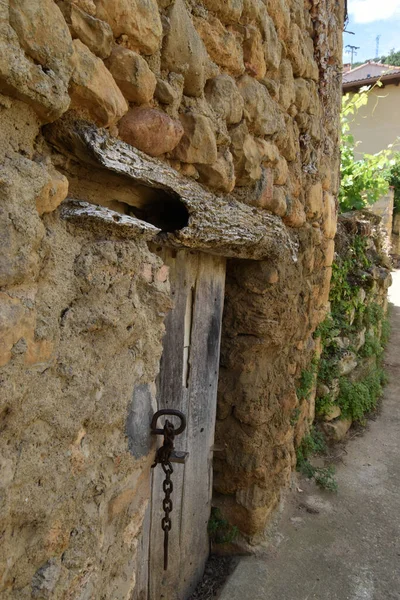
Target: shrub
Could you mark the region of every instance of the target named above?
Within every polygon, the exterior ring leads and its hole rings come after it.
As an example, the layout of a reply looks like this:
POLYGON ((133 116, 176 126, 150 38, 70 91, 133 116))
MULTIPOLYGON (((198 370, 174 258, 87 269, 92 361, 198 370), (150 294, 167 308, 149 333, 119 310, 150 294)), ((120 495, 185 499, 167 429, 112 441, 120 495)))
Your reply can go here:
MULTIPOLYGON (((365 154, 362 159, 355 160, 355 149, 358 144, 350 133, 350 123, 359 109, 368 103, 369 93, 373 88, 363 87, 359 92, 352 95, 346 94, 342 99, 341 126, 342 131, 341 142, 341 186, 339 194, 339 204, 342 212, 361 209, 376 202, 379 198, 387 193, 389 186, 390 169, 393 158, 391 146, 373 155, 365 154)), ((381 86, 380 82, 374 85, 381 86)))

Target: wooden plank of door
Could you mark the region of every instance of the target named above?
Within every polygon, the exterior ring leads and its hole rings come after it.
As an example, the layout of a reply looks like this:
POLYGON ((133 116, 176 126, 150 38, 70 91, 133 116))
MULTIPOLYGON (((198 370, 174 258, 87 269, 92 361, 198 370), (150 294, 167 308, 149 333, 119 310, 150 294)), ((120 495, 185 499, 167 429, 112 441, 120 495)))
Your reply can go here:
MULTIPOLYGON (((193 295, 196 284, 199 257, 198 253, 192 253, 184 250, 172 251, 167 249, 160 252, 164 262, 171 269, 169 274, 174 305, 165 321, 166 331, 163 342, 163 352, 157 384, 157 408, 175 408, 187 414, 187 390, 183 380, 188 374, 188 346, 190 342, 191 318, 193 295)), ((180 566, 180 522, 183 480, 186 465, 175 464, 172 479, 174 488, 172 494, 173 510, 171 514, 172 528, 169 534, 169 569, 165 573, 163 569, 163 532, 161 528, 161 520, 163 516, 162 503, 164 496, 162 489, 164 475, 161 467, 155 468, 153 472, 150 536, 149 583, 149 600, 177 600, 176 574, 180 566)), ((175 441, 176 449, 187 450, 187 429, 175 441)), ((160 445, 163 439, 158 439, 160 445)))
POLYGON ((225 260, 209 255, 202 254, 200 259, 195 292, 190 352, 189 394, 187 447, 189 452, 189 456, 184 474, 180 530, 180 542, 179 599, 184 600, 192 591, 202 576, 209 551, 209 543, 207 529, 211 509, 212 487, 212 450, 214 441, 222 313, 223 309, 225 278, 225 260))
POLYGON ((152 507, 151 511, 149 593, 149 600, 183 600, 188 596, 202 574, 208 554, 207 525, 210 511, 212 487, 212 450, 214 435, 221 323, 224 292, 225 270, 225 259, 186 251, 171 252, 163 251, 163 259, 170 267, 170 278, 175 301, 174 307, 166 319, 166 329, 158 388, 158 408, 177 408, 186 414, 188 423, 185 433, 176 438, 176 448, 190 452, 185 465, 175 464, 173 478, 174 487, 173 496, 172 529, 170 533, 169 571, 163 572, 163 533, 161 529, 162 507, 162 471, 159 467, 153 474, 152 507))

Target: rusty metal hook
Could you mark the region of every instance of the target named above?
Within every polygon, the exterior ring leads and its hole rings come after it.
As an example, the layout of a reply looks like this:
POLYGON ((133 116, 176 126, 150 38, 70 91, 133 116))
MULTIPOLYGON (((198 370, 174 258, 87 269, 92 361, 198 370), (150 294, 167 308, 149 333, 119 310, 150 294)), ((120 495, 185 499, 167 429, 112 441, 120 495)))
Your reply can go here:
POLYGON ((164 435, 164 428, 157 428, 157 422, 159 417, 165 415, 171 416, 175 416, 179 418, 181 423, 179 427, 173 431, 174 436, 178 435, 184 431, 186 427, 186 418, 184 414, 180 411, 175 409, 161 409, 154 414, 150 426, 152 434, 164 435))

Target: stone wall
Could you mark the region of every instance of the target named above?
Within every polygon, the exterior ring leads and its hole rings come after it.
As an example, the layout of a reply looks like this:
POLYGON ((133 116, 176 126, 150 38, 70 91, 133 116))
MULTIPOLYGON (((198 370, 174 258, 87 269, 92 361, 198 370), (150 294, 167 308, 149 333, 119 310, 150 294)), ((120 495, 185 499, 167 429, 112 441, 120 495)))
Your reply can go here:
POLYGON ((73 156, 54 147, 46 124, 82 118, 173 168, 183 181, 195 180, 215 193, 263 210, 280 220, 298 251, 295 265, 283 255, 264 262, 232 260, 228 263, 217 440, 215 487, 228 515, 249 537, 261 533, 293 466, 294 450, 314 413, 309 402, 299 404, 294 390, 303 366, 315 350, 311 334, 326 313, 336 220, 336 195, 338 187, 338 123, 343 7, 341 2, 262 1, 106 0, 7 0, 0 3, 1 243, 0 273, 1 457, 1 510, 0 591, 3 598, 129 599, 134 591, 137 540, 149 494, 149 474, 153 453, 147 437, 133 448, 125 431, 129 414, 145 421, 153 407, 165 315, 171 305, 167 270, 147 245, 156 230, 146 226, 148 193, 120 176, 94 167, 87 149, 73 156), (140 218, 127 237, 114 227, 87 220, 68 221, 59 207, 68 196, 140 218), (298 409, 297 425, 291 415, 298 409))
POLYGON ((366 211, 343 214, 339 216, 338 230, 335 240, 336 255, 330 295, 330 312, 316 333, 322 347, 322 354, 317 368, 316 387, 316 414, 328 439, 339 442, 346 434, 353 422, 363 423, 368 415, 376 408, 385 378, 382 368, 383 349, 388 339, 388 322, 386 317, 388 305, 387 292, 391 282, 391 265, 388 253, 386 223, 378 216, 373 216, 366 211))
POLYGON ((390 252, 391 235, 392 235, 394 216, 393 212, 394 210, 394 190, 395 189, 391 188, 386 195, 382 197, 368 209, 374 214, 381 217, 381 227, 384 230, 387 241, 388 248, 386 249, 390 252))
MULTIPOLYGON (((296 390, 302 371, 320 349, 312 337, 313 332, 326 313, 336 228, 336 196, 338 189, 338 109, 340 101, 338 83, 341 60, 341 32, 342 6, 335 3, 301 4, 281 2, 270 14, 281 41, 282 55, 279 76, 270 72, 263 81, 270 93, 278 86, 280 92, 274 97, 285 120, 285 136, 278 132, 271 137, 278 158, 275 163, 263 161, 273 178, 272 202, 263 205, 280 215, 299 243, 299 261, 290 265, 281 258, 261 262, 229 261, 227 269, 227 287, 223 334, 217 424, 217 451, 214 456, 216 503, 231 522, 237 526, 248 541, 256 543, 263 538, 265 526, 280 499, 282 490, 288 485, 295 460, 295 449, 315 416, 313 398, 298 400, 296 390)), ((260 186, 258 182, 255 188, 235 189, 245 201, 252 200, 260 186)))

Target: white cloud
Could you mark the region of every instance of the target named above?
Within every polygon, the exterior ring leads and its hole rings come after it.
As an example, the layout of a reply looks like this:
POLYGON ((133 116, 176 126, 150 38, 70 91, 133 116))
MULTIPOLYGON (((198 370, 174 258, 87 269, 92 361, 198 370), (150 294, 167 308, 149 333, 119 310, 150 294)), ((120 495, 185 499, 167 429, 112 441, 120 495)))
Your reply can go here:
POLYGON ((352 16, 355 23, 364 24, 379 20, 387 20, 400 15, 400 0, 350 0, 348 10, 350 15, 352 16))

